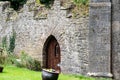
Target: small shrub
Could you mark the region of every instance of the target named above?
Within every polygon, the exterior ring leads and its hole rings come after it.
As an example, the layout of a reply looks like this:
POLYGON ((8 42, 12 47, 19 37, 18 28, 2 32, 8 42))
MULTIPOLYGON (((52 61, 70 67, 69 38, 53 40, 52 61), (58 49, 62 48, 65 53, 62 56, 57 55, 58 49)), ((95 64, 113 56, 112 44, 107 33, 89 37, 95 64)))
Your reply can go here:
POLYGON ((81 17, 87 17, 89 12, 89 0, 60 0, 61 2, 61 6, 64 6, 62 7, 68 8, 68 10, 67 14, 72 14, 72 18, 77 18, 77 19, 81 17))
POLYGON ((26 63, 26 65, 25 65, 28 69, 37 71, 41 71, 41 67, 40 62, 36 60, 31 58, 32 57, 28 57, 26 63))
POLYGON ((7 36, 4 36, 2 39, 2 47, 3 49, 7 49, 7 36))
POLYGON ((2 39, 2 43, 1 47, 2 47, 4 51, 7 51, 7 53, 13 53, 14 52, 15 44, 16 34, 17 33, 13 30, 12 34, 9 39, 9 45, 7 41, 7 36, 4 36, 2 39))
POLYGON ((2 66, 5 62, 5 59, 6 57, 2 55, 0 55, 0 63, 2 66))
POLYGON ((15 54, 11 53, 7 54, 6 62, 7 61, 6 63, 9 64, 14 64, 15 59, 16 61, 17 56, 15 54))
POLYGON ((53 6, 54 0, 36 0, 36 3, 45 5, 46 8, 51 8, 52 4, 53 6))
POLYGON ((76 4, 78 4, 81 5, 79 4, 86 5, 88 2, 88 0, 74 0, 75 5, 76 4))
POLYGON ((41 3, 45 4, 49 4, 55 0, 40 0, 41 3))
POLYGON ((11 53, 13 53, 15 46, 15 42, 16 34, 14 30, 13 31, 13 32, 11 36, 10 37, 10 42, 8 51, 11 53))
POLYGON ((22 64, 20 59, 16 59, 15 61, 14 59, 14 64, 18 67, 24 67, 24 65, 22 64))
POLYGON ((28 1, 26 0, 0 0, 1 1, 10 1, 12 9, 13 7, 14 9, 15 10, 19 10, 21 6, 22 6, 28 1))
POLYGON ((7 50, 5 49, 4 48, 2 54, 0 51, 0 64, 5 65, 3 66, 7 65, 11 64, 10 65, 14 63, 14 61, 16 58, 17 57, 13 54, 8 53, 10 54, 8 54, 7 50))
POLYGON ((7 40, 7 36, 4 36, 2 39, 2 41, 0 51, 0 64, 6 65, 11 64, 13 64, 15 59, 16 59, 16 55, 14 54, 13 53, 15 46, 15 41, 16 33, 13 31, 12 35, 9 40, 10 40, 9 43, 10 41, 9 46, 7 40))
POLYGON ((0 65, 6 64, 5 63, 6 55, 4 55, 4 51, 3 50, 5 49, 0 48, 0 65))
POLYGON ((16 66, 20 67, 24 67, 30 69, 30 70, 41 71, 41 65, 40 61, 38 61, 29 56, 23 51, 22 50, 20 58, 18 60, 14 60, 16 61, 14 62, 16 66))
POLYGON ((39 4, 40 4, 40 0, 36 0, 36 3, 39 4))

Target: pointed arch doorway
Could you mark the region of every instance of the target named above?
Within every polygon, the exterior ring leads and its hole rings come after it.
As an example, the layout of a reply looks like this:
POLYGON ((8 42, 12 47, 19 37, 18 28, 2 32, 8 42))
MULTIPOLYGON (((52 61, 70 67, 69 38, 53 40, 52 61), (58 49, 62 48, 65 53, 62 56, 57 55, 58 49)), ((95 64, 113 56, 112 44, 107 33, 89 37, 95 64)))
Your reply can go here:
POLYGON ((43 67, 49 69, 54 69, 58 71, 61 71, 60 68, 61 67, 57 65, 60 63, 61 59, 60 50, 60 48, 59 44, 54 36, 52 36, 52 35, 48 37, 44 45, 43 52, 43 67))

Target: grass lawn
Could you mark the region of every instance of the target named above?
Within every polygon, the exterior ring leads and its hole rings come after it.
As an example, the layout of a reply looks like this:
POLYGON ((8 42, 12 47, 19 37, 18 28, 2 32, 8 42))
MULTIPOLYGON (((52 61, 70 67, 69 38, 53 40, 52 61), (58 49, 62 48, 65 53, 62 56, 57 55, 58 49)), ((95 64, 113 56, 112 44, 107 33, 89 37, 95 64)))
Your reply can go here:
MULTIPOLYGON (((6 66, 4 69, 3 73, 0 73, 0 80, 42 80, 41 76, 41 72, 33 71, 23 68, 19 68, 14 66, 6 66)), ((58 80, 110 80, 108 79, 98 79, 85 77, 81 76, 69 75, 60 74, 60 75, 58 80)))

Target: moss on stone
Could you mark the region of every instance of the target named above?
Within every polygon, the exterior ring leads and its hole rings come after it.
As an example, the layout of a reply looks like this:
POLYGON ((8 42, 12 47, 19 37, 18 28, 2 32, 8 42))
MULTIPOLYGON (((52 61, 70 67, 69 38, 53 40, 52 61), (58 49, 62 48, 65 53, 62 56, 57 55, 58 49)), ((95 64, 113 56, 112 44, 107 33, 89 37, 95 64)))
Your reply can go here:
POLYGON ((89 10, 89 0, 61 0, 61 6, 67 9, 68 9, 68 14, 71 13, 73 18, 78 18, 82 16, 83 17, 88 16, 89 10))
POLYGON ((37 19, 46 19, 47 17, 47 16, 49 9, 48 9, 43 5, 39 6, 36 6, 34 9, 34 18, 37 19))

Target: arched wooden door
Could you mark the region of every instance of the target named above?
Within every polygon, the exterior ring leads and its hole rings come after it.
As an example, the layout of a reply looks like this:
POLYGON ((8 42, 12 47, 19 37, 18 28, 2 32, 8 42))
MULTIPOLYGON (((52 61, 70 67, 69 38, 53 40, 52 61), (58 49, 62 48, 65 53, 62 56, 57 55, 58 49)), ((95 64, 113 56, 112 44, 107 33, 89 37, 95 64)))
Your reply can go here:
POLYGON ((45 44, 46 44, 44 51, 45 49, 44 54, 43 61, 44 59, 43 65, 44 63, 45 68, 59 70, 60 72, 60 66, 58 66, 60 62, 60 48, 59 44, 55 38, 54 36, 50 36, 46 42, 45 44))

